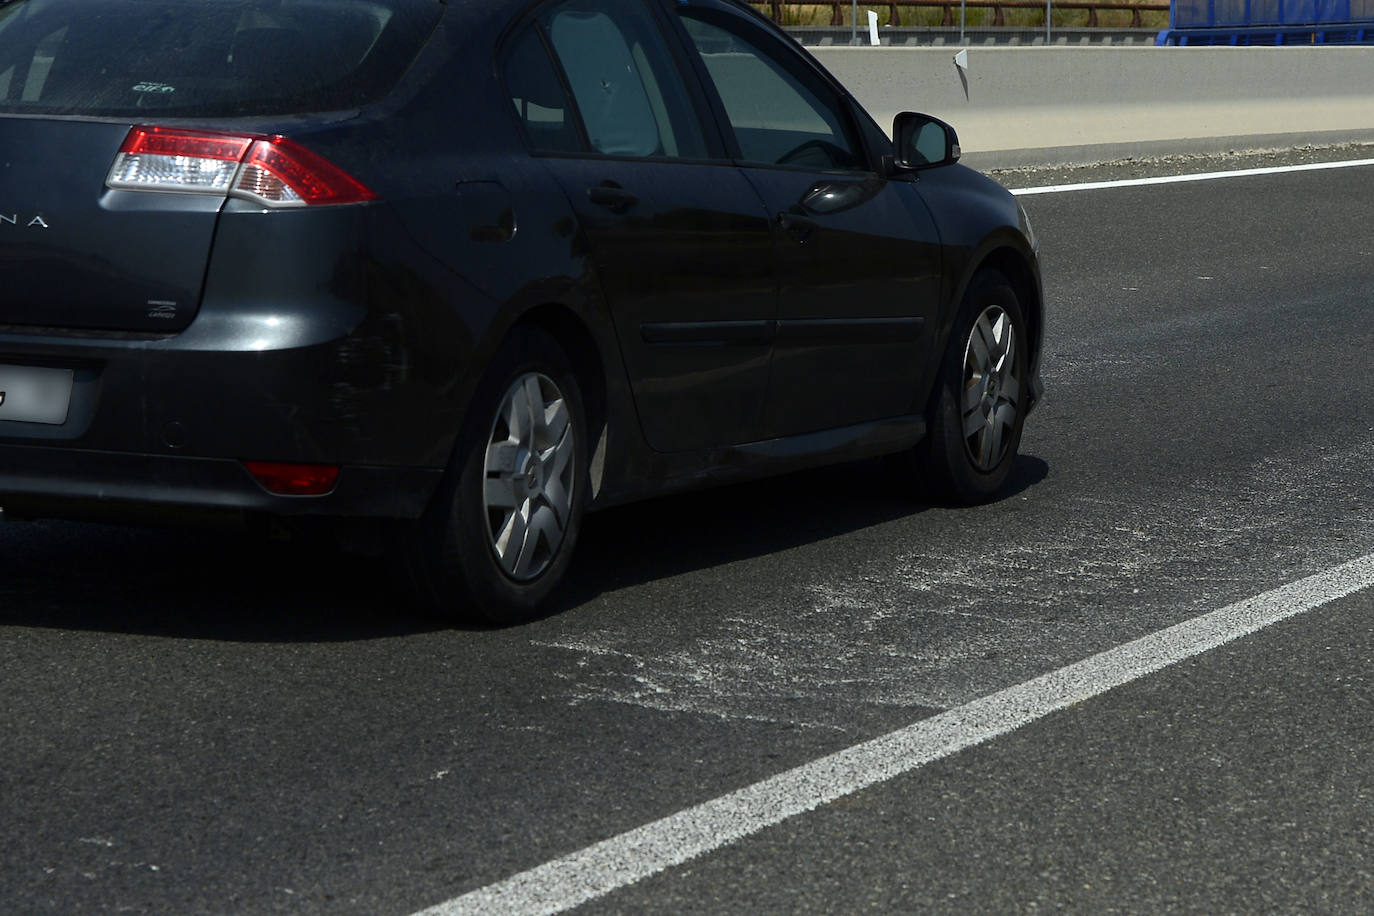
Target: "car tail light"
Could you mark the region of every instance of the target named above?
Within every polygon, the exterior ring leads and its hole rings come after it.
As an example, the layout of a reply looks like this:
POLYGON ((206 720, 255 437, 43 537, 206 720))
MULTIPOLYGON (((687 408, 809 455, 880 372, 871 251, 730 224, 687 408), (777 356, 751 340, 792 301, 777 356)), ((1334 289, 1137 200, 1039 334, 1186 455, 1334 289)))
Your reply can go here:
POLYGON ((270 207, 295 207, 362 202, 376 199, 376 194, 326 159, 293 141, 280 136, 241 135, 154 127, 135 127, 130 130, 107 177, 107 187, 121 189, 188 192, 239 197, 270 207))
POLYGON ((340 473, 339 466, 255 461, 247 461, 243 464, 261 486, 274 494, 292 496, 310 496, 325 495, 334 489, 340 473))

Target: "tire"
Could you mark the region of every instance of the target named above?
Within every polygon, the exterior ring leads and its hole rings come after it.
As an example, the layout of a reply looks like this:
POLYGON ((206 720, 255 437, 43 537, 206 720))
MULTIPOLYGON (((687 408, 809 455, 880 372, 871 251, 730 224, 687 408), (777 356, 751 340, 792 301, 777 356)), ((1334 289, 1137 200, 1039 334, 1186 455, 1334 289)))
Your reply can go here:
POLYGON ((422 610, 452 620, 505 624, 537 617, 567 570, 578 536, 588 494, 586 416, 580 387, 569 359, 551 335, 536 327, 519 327, 505 342, 477 390, 446 475, 426 514, 400 538, 398 564, 422 610))
POLYGON ((986 270, 975 276, 956 316, 927 411, 927 436, 913 452, 917 471, 926 493, 951 504, 970 505, 989 501, 1004 485, 1016 458, 1026 413, 1028 356, 1024 317, 1014 289, 1002 274, 986 270))

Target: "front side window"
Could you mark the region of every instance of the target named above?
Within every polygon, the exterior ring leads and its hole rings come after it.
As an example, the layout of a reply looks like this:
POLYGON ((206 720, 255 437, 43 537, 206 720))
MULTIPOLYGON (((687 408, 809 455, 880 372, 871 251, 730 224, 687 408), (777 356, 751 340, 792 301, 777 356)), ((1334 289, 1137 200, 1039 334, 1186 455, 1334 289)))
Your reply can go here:
POLYGON ((551 7, 539 18, 569 86, 591 146, 596 152, 615 156, 704 158, 707 147, 678 71, 647 8, 638 2, 611 6, 574 0, 551 7))
POLYGON ((799 167, 820 170, 867 170, 864 158, 848 127, 841 99, 801 61, 788 60, 783 49, 768 49, 737 30, 682 12, 685 28, 701 57, 720 98, 744 162, 799 167))

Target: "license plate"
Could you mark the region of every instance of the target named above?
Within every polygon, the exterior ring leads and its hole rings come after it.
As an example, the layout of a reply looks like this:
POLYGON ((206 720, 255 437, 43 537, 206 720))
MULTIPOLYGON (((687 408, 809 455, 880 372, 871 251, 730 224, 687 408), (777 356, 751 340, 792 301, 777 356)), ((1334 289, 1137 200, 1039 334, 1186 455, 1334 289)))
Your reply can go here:
POLYGON ((68 413, 73 385, 73 371, 69 369, 0 365, 0 420, 27 422, 57 425, 64 423, 68 413))

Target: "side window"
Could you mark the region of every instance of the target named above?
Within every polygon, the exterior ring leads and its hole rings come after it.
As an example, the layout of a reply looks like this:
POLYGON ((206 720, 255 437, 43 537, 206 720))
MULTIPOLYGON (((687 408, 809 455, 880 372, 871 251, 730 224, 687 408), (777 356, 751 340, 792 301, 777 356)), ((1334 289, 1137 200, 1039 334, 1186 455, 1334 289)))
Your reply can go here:
POLYGON ((506 89, 514 105, 528 141, 534 150, 549 152, 578 152, 583 150, 583 144, 565 91, 542 39, 534 28, 528 28, 515 40, 505 64, 503 72, 506 89))
POLYGON ((868 170, 861 148, 849 130, 840 99, 810 70, 775 54, 739 34, 684 10, 681 15, 687 32, 700 55, 723 104, 743 159, 748 162, 810 168, 814 170, 868 170))
POLYGON ((647 8, 638 2, 612 5, 575 0, 547 8, 540 20, 562 69, 593 150, 619 156, 705 158, 706 144, 679 73, 647 8))

